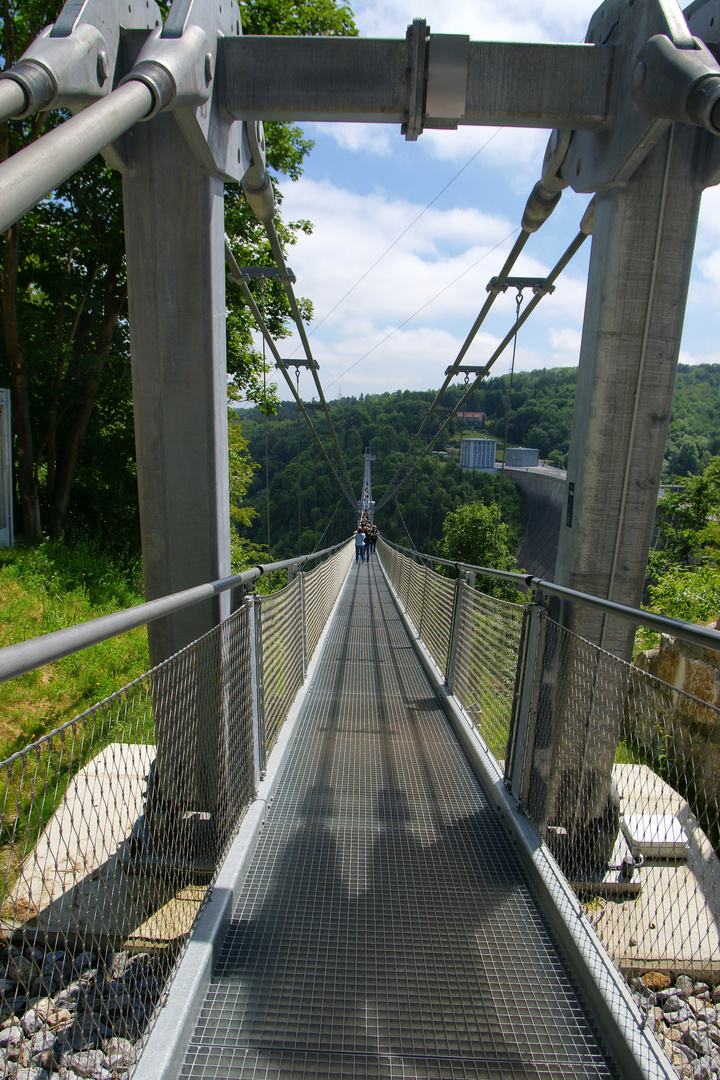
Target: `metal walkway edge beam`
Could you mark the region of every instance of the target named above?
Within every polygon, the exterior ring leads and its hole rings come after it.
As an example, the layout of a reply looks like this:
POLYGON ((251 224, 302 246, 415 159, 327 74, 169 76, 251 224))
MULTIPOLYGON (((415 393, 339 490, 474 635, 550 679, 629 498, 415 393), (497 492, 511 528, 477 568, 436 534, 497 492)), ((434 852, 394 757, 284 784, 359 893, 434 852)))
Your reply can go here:
MULTIPOLYGON (((406 120, 412 85, 408 40, 341 38, 305 38, 274 36, 245 36, 223 39, 219 44, 218 78, 222 79, 222 99, 228 112, 237 119, 272 121, 370 121, 399 124, 406 120)), ((465 125, 495 125, 550 128, 596 129, 606 119, 614 48, 589 45, 543 44, 470 41, 467 57, 467 78, 464 111, 455 116, 427 118, 425 128, 465 125)), ((428 94, 432 93, 434 78, 442 79, 440 63, 434 66, 433 55, 445 41, 461 35, 430 35, 429 40, 428 94)))

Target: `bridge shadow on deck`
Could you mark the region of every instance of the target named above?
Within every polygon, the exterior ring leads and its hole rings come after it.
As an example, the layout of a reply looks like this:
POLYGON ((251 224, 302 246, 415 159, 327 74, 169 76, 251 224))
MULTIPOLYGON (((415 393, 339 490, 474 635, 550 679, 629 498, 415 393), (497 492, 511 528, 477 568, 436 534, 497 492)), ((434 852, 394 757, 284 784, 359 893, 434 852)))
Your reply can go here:
POLYGON ((416 658, 376 563, 351 569, 342 602, 306 705, 285 776, 272 806, 243 895, 224 942, 209 991, 180 1075, 185 1078, 334 1077, 473 1078, 598 1077, 613 1076, 531 893, 510 842, 463 755, 416 658))

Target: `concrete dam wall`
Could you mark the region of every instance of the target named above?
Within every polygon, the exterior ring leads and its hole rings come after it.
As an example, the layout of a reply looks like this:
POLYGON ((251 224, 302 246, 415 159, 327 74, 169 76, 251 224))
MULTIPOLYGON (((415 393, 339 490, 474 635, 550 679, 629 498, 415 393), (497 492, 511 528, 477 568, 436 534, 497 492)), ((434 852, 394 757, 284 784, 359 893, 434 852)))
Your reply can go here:
POLYGON ((566 491, 566 472, 548 467, 540 467, 524 469, 505 467, 506 478, 514 482, 525 498, 528 514, 526 529, 517 554, 518 563, 524 571, 538 577, 554 580, 555 567, 562 514, 564 510, 566 491))

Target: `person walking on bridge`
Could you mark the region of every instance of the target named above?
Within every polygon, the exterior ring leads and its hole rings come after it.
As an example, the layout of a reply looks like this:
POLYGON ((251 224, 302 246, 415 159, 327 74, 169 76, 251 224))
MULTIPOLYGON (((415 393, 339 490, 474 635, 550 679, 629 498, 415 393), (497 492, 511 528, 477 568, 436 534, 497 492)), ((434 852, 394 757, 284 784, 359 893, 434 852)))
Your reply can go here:
POLYGON ((355 535, 356 563, 357 564, 359 560, 363 562, 365 561, 365 535, 362 526, 358 526, 355 535))

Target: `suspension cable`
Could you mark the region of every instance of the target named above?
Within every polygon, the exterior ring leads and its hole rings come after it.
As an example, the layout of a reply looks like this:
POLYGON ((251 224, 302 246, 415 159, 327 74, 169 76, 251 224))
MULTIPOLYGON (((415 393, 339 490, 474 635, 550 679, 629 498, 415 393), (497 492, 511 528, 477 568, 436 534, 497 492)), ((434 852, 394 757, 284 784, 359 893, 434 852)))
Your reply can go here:
POLYGON ((416 552, 418 549, 409 531, 399 506, 399 502, 396 494, 395 499, 396 507, 406 534, 416 552))
POLYGON ((320 539, 311 553, 312 554, 319 548, 333 521, 341 504, 342 500, 342 495, 337 503, 334 511, 320 539))
POLYGON ((397 325, 336 377, 328 382, 325 387, 326 391, 341 379, 403 328, 431 305, 459 281, 498 249, 519 230, 514 229, 447 284, 437 293, 424 303, 405 319, 397 325))
POLYGON ((277 368, 281 371, 301 413, 306 421, 314 438, 340 489, 354 508, 357 503, 351 488, 342 481, 304 405, 298 396, 291 377, 272 337, 247 283, 241 271, 226 239, 225 248, 226 262, 233 278, 239 286, 263 338, 274 356, 277 368))
POLYGON ((300 335, 311 375, 315 385, 331 439, 336 451, 343 479, 348 489, 352 489, 343 454, 333 425, 328 406, 318 374, 318 366, 313 357, 309 341, 287 269, 281 245, 272 219, 263 223, 280 273, 280 277, 289 301, 294 321, 300 335))
MULTIPOLYGON (((327 320, 350 295, 369 275, 399 242, 429 210, 493 140, 503 128, 497 128, 492 134, 469 159, 396 237, 334 305, 311 329, 308 336, 312 336, 327 320)), ((298 345, 292 355, 297 351, 298 345)))
MULTIPOLYGON (((437 408, 458 368, 502 288, 530 236, 530 232, 522 231, 517 238, 501 270, 492 287, 488 287, 489 293, 460 350, 448 371, 441 387, 427 411, 396 472, 397 477, 410 456, 414 448, 437 408)), ((381 499, 378 509, 384 504, 381 499)))
MULTIPOLYGON (((485 378, 496 361, 516 335, 519 329, 534 311, 545 295, 549 293, 553 284, 572 259, 592 231, 592 212, 595 204, 591 202, 583 217, 580 230, 548 275, 521 316, 516 321, 455 406, 453 410, 421 451, 404 476, 400 476, 402 467, 409 457, 407 452, 388 488, 375 508, 379 510, 400 488, 407 480, 422 459, 446 428, 480 383, 485 378)), ((413 439, 413 447, 418 439, 413 439)), ((435 401, 433 411, 437 406, 435 401)))

